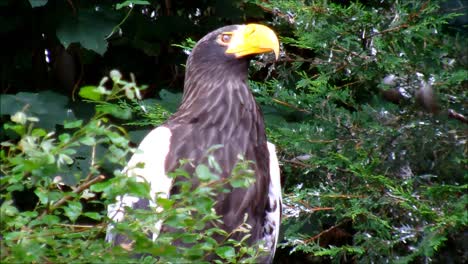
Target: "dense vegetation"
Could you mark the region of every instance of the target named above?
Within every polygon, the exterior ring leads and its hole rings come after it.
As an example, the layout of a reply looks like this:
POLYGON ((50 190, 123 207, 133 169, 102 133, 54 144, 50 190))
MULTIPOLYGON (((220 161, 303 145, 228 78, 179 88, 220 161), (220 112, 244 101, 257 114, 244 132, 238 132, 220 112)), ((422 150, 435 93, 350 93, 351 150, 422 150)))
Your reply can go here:
MULTIPOLYGON (((250 0, 224 1, 78 1, 31 0, 4 2, 1 32, 4 46, 1 63, 1 166, 0 170, 1 262, 111 262, 128 260, 128 251, 111 247, 103 241, 107 225, 106 206, 122 193, 146 196, 148 185, 122 175, 120 171, 142 137, 177 109, 183 85, 185 59, 194 42, 208 32, 223 25, 250 22, 263 23, 275 29, 282 43, 281 59, 275 61, 269 56, 261 56, 251 63, 250 86, 263 110, 270 140, 276 144, 281 164, 284 198, 282 233, 276 263, 366 263, 375 262, 428 263, 465 263, 468 259, 466 251, 467 197, 467 100, 468 86, 467 5, 457 1, 302 1, 298 0, 260 1, 250 0)), ((236 175, 228 182, 220 182, 216 174, 216 160, 206 166, 200 166, 193 177, 179 170, 175 175, 200 178, 203 187, 192 193, 190 186, 181 186, 181 196, 158 200, 166 210, 149 216, 147 212, 135 210, 133 217, 115 227, 135 239, 134 252, 155 254, 162 261, 200 260, 213 251, 225 262, 252 261, 259 252, 231 239, 220 229, 203 227, 219 218, 211 210, 215 193, 225 191, 225 184, 238 187, 250 184, 250 175, 236 175), (154 244, 142 232, 155 217, 182 231, 164 235, 154 244), (174 248, 171 244, 176 238, 194 246, 184 249, 174 248), (220 242, 209 238, 214 234, 227 237, 220 242)), ((144 262, 152 263, 156 260, 146 255, 144 262)), ((246 225, 238 232, 249 232, 246 225)))

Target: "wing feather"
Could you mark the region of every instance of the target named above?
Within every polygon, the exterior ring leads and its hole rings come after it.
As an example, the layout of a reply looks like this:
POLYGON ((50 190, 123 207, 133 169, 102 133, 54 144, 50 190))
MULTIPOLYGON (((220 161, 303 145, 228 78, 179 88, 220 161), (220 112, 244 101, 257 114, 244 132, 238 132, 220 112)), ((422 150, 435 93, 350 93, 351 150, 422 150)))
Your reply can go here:
POLYGON ((269 205, 267 206, 264 229, 264 235, 265 245, 270 252, 270 258, 268 262, 272 261, 274 256, 278 240, 279 231, 281 222, 281 212, 282 202, 281 185, 279 163, 277 158, 275 145, 269 142, 268 143, 270 173, 270 183, 268 197, 268 201, 269 205))

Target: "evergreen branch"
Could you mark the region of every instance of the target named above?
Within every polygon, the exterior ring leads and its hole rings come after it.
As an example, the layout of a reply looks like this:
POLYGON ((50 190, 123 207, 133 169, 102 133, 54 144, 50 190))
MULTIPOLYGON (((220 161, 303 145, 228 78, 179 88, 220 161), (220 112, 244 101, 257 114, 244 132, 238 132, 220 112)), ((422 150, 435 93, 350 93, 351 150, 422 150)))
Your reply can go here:
POLYGON ((290 108, 294 109, 298 111, 303 112, 310 114, 311 114, 311 112, 305 109, 303 109, 288 103, 274 98, 271 100, 273 101, 284 106, 286 106, 290 108))
POLYGON ((305 240, 304 239, 304 243, 311 243, 311 242, 316 240, 325 234, 336 229, 341 226, 350 221, 352 220, 348 219, 344 221, 323 231, 316 235, 305 240))

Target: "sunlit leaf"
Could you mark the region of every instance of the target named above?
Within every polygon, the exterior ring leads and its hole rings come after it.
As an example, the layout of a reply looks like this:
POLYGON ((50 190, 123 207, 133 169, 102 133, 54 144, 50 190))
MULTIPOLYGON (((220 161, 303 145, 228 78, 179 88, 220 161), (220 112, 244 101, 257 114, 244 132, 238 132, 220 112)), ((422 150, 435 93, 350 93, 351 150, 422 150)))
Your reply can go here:
POLYGON ((95 86, 85 86, 80 89, 79 94, 82 98, 87 99, 94 101, 98 101, 100 100, 102 95, 99 92, 96 88, 95 86))

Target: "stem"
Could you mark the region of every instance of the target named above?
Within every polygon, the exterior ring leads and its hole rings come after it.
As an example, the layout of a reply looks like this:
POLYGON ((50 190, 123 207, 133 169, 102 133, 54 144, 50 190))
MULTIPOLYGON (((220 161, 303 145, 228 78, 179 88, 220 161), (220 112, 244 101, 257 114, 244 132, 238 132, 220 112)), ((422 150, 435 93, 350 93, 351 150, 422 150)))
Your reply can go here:
POLYGON ((333 230, 350 221, 352 221, 348 219, 338 224, 327 229, 312 237, 303 241, 307 244, 319 238, 323 235, 333 230))
MULTIPOLYGON (((96 177, 91 179, 90 180, 83 183, 74 190, 73 193, 76 194, 80 193, 91 186, 92 185, 98 182, 103 181, 106 177, 102 175, 100 175, 96 177)), ((74 197, 73 195, 67 195, 63 197, 58 201, 52 205, 51 205, 49 209, 43 212, 39 218, 39 219, 43 217, 48 213, 49 213, 53 211, 66 202, 74 197)))

